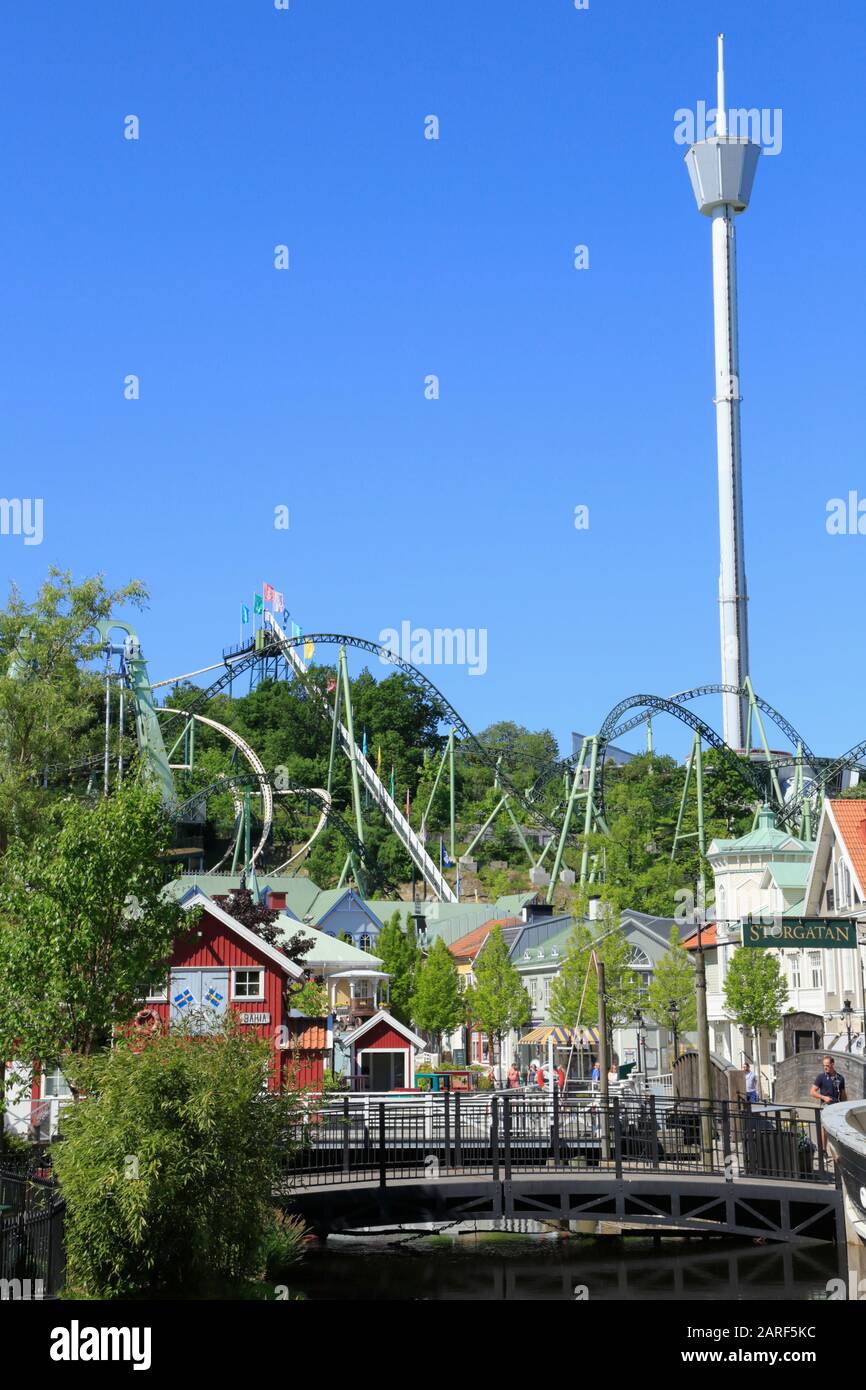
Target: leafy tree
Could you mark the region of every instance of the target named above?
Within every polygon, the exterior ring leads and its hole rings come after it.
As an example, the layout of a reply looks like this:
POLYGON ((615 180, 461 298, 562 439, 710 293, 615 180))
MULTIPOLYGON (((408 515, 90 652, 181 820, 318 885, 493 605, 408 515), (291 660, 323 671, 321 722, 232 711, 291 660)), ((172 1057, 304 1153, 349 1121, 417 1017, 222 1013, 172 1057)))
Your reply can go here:
POLYGON ((640 999, 640 982, 631 962, 631 949, 627 938, 619 928, 620 911, 613 898, 603 904, 597 921, 592 925, 581 919, 570 937, 559 973, 552 983, 550 1011, 552 1020, 560 1026, 574 1027, 576 1020, 598 1023, 598 1003, 597 974, 591 958, 593 950, 605 969, 605 996, 608 1031, 631 1022, 640 999))
POLYGON ((680 1037, 697 1027, 697 1013, 694 970, 686 950, 681 943, 676 926, 671 926, 669 941, 669 952, 656 964, 648 991, 647 1004, 650 1015, 660 1025, 680 1037))
POLYGON ((63 1062, 82 1099, 63 1113, 64 1141, 54 1148, 55 1168, 66 1203, 67 1288, 77 1295, 100 1298, 166 1295, 184 1298, 223 1294, 258 1271, 268 1233, 271 1199, 291 1137, 291 1124, 299 1103, 297 1094, 262 1096, 262 1076, 271 1056, 269 1043, 228 1024, 225 1031, 192 1037, 183 1029, 145 1040, 121 1039, 112 1050, 63 1062))
POLYGON ((411 1000, 411 1013, 414 1024, 434 1037, 436 1051, 440 1050, 442 1033, 455 1029, 463 1019, 463 1003, 459 989, 457 968, 454 959, 441 938, 437 938, 425 961, 417 972, 414 993, 411 1000))
POLYGON ((585 922, 579 922, 570 935, 560 967, 551 984, 549 1012, 552 1022, 558 1026, 573 1028, 577 1022, 595 1023, 598 1019, 598 1003, 597 978, 595 970, 591 965, 591 950, 594 937, 585 922))
POLYGON ((291 1000, 291 1006, 306 1017, 319 1018, 327 1016, 328 1012, 328 998, 326 988, 316 980, 306 980, 301 987, 292 993, 291 1000))
POLYGON ((87 805, 68 799, 59 805, 57 829, 28 843, 14 842, 0 864, 0 1055, 55 1061, 65 1052, 89 1053, 108 1044, 114 1025, 128 1021, 142 999, 142 989, 167 968, 175 937, 194 928, 192 916, 165 894, 165 858, 173 832, 155 793, 129 784, 112 797, 87 805))
POLYGON ((738 1026, 753 1033, 759 1072, 761 1064, 760 1033, 764 1030, 775 1032, 780 1026, 783 1012, 788 1000, 788 991, 777 956, 768 950, 739 947, 732 956, 724 983, 725 1004, 738 1026))
POLYGON ((383 967, 390 977, 390 1012, 400 1021, 407 1024, 411 1021, 412 1001, 419 955, 414 936, 414 928, 405 928, 401 923, 400 913, 398 909, 384 925, 377 940, 376 953, 383 961, 383 967))
POLYGON ((500 1062, 503 1035, 512 1028, 519 1028, 530 1017, 531 1003, 518 971, 510 958, 501 927, 493 927, 476 959, 474 969, 475 984, 467 993, 467 1013, 474 1023, 495 1041, 500 1062))
POLYGON ((101 651, 95 624, 120 604, 142 605, 147 595, 139 581, 112 592, 99 575, 75 585, 69 573, 51 568, 34 601, 27 603, 14 585, 6 608, 0 612, 0 851, 16 834, 29 836, 45 826, 44 815, 54 787, 67 785, 69 765, 96 756, 100 750, 104 683, 90 665, 101 651))
POLYGON ((281 928, 277 926, 280 914, 277 910, 269 908, 264 902, 254 899, 251 891, 243 885, 229 892, 223 905, 226 911, 237 921, 264 940, 269 945, 276 946, 296 964, 304 965, 304 959, 315 943, 315 939, 304 935, 301 931, 295 933, 285 941, 281 941, 281 928))

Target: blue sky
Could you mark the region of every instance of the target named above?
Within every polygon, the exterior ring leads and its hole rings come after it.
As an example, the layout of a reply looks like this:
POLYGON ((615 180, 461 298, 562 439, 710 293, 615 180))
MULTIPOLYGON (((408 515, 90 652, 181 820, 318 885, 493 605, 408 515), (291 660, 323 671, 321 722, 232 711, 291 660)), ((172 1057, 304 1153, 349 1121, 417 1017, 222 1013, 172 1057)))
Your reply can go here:
MULTIPOLYGON (((147 581, 153 598, 139 625, 153 680, 215 661, 238 634, 238 605, 268 579, 305 628, 373 636, 399 624, 488 630, 488 672, 481 678, 447 666, 429 672, 475 729, 504 716, 557 733, 596 728, 611 704, 637 690, 662 694, 718 678, 718 556, 709 225, 694 208, 673 112, 714 96, 715 32, 727 31, 729 104, 783 110, 782 153, 761 160, 750 210, 738 221, 744 477, 753 683, 824 753, 841 751, 866 734, 862 600, 866 537, 827 535, 826 501, 865 488, 863 83, 866 12, 861 4, 594 1, 582 12, 569 0, 293 0, 285 13, 268 0, 150 0, 146 6, 89 0, 87 5, 17 6, 4 17, 0 158, 6 194, 0 228, 4 299, 0 412, 4 496, 44 498, 44 543, 0 536, 0 576, 32 591, 50 563, 147 581), (274 270, 274 245, 289 245, 290 270, 274 270), (124 400, 126 374, 140 376, 141 399, 124 400), (589 246, 589 270, 573 269, 573 246, 589 246), (590 507, 590 530, 574 530, 576 505, 590 507), (140 140, 122 138, 128 114, 140 117, 140 140), (290 508, 289 531, 273 527, 276 506, 290 508), (440 377, 440 399, 424 399, 427 375, 440 377), (440 119, 439 141, 423 138, 429 114, 440 119)), ((655 743, 681 753, 686 738, 668 722, 655 743)), ((712 700, 701 711, 719 729, 722 714, 712 700)))

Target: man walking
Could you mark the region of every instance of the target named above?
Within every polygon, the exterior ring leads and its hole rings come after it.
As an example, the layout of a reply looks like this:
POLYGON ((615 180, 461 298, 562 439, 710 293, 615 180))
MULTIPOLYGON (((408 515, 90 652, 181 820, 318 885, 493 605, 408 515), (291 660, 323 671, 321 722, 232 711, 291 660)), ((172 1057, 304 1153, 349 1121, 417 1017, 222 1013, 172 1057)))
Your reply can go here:
MULTIPOLYGON (((848 1101, 844 1078, 836 1069, 834 1059, 828 1054, 823 1057, 823 1070, 815 1079, 810 1091, 811 1096, 823 1106, 848 1101)), ((822 1125, 821 1134, 822 1147, 826 1152, 827 1142, 826 1132, 822 1125)))

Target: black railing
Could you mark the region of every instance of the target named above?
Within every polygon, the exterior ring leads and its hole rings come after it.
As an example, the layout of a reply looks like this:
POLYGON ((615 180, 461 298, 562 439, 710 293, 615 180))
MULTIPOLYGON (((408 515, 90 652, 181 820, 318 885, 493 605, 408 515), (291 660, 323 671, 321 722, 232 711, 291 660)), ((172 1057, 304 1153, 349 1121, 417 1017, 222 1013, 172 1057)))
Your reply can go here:
POLYGON ((765 1113, 729 1102, 631 1097, 573 1100, 554 1097, 469 1096, 444 1093, 386 1100, 358 1095, 309 1106, 294 1132, 285 1174, 299 1186, 397 1180, 485 1174, 507 1180, 515 1173, 607 1170, 618 1176, 628 1172, 717 1176, 733 1182, 741 1177, 834 1183, 822 1146, 820 1111, 814 1110, 803 1120, 796 1110, 765 1113))
POLYGON ((29 1159, 25 1165, 4 1155, 0 1169, 0 1300, 29 1300, 55 1297, 62 1287, 65 1270, 64 1236, 65 1204, 52 1183, 44 1175, 44 1164, 39 1164, 43 1177, 23 1176, 21 1169, 33 1164, 29 1159))

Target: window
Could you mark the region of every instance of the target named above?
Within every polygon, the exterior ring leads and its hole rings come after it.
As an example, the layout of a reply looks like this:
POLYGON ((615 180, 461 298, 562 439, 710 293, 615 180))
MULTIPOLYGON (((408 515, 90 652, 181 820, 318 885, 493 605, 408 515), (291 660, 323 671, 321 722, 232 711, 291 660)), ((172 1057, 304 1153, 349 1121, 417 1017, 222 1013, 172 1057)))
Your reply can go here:
POLYGON ((43 1098, 69 1098, 72 1094, 69 1086, 59 1067, 52 1067, 43 1073, 41 1085, 41 1093, 43 1098))
POLYGON ((372 951, 373 945, 373 937, 367 932, 363 932, 358 937, 357 942, 359 949, 368 953, 372 951))
POLYGON ((821 959, 821 954, 817 951, 810 951, 808 954, 808 963, 810 974, 811 984, 811 988, 816 989, 823 989, 823 977, 821 959))
POLYGON ((233 970, 233 999, 264 1000, 264 970, 259 968, 248 969, 248 968, 233 970))
POLYGON ((144 984, 139 987, 138 993, 138 997, 148 1003, 159 1002, 165 1002, 168 996, 167 983, 163 980, 161 981, 157 979, 152 981, 148 984, 144 984))
POLYGON ((790 971, 791 985, 793 989, 799 989, 801 985, 800 960, 799 951, 790 957, 790 971))
POLYGON ((552 981, 550 977, 544 979, 544 1004, 545 1008, 548 1008, 550 1004, 551 994, 551 989, 552 981))

